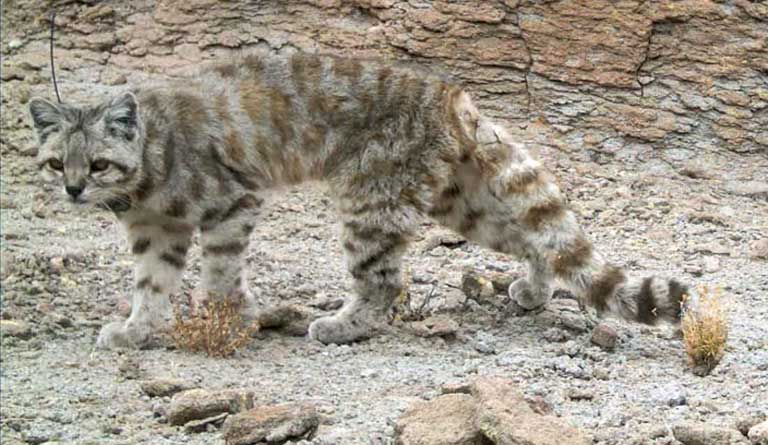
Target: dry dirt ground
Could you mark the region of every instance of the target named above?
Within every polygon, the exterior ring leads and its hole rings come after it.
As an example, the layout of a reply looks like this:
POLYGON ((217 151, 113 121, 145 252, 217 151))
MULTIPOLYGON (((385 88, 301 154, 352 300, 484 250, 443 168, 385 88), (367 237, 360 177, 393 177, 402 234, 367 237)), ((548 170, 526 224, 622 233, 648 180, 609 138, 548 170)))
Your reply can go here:
MULTIPOLYGON (((578 161, 570 154, 544 149, 539 153, 560 179, 584 225, 606 256, 634 271, 654 271, 706 286, 721 286, 731 331, 726 356, 710 376, 698 377, 689 372, 681 340, 669 330, 611 321, 619 332, 619 345, 610 353, 592 345, 585 318, 566 294, 559 294, 546 310, 521 315, 503 309, 503 295, 494 303, 469 301, 460 289, 463 269, 518 274, 523 267, 512 259, 466 243, 443 245, 435 241, 446 232, 426 221, 407 258, 412 277, 410 293, 414 308, 432 294, 424 313, 444 313, 460 325, 454 339, 417 337, 401 324, 378 338, 347 346, 323 345, 278 331, 259 336, 233 358, 217 359, 167 348, 127 352, 95 351, 94 345, 100 325, 120 317, 121 303, 131 289, 131 259, 122 232, 110 213, 66 204, 59 190, 45 189, 36 182, 31 134, 24 106, 30 94, 50 94, 49 86, 7 82, 3 84, 2 211, 2 319, 26 322, 32 332, 18 337, 5 332, 2 339, 2 443, 135 444, 220 443, 220 432, 188 433, 155 414, 168 406, 169 399, 151 399, 139 390, 140 379, 174 376, 205 388, 246 388, 254 390, 259 405, 304 400, 316 404, 324 420, 311 444, 393 444, 395 419, 414 401, 437 397, 441 384, 465 381, 476 375, 499 375, 518 381, 528 398, 542 397, 557 416, 592 435, 596 444, 675 444, 670 428, 685 421, 730 426, 750 413, 768 413, 768 264, 750 249, 768 230, 768 161, 765 156, 718 153, 716 164, 704 153, 683 168, 654 159, 597 163, 578 161)), ((350 283, 343 264, 334 213, 320 186, 311 185, 277 193, 257 226, 248 258, 251 285, 268 306, 286 301, 306 308, 315 317, 323 313, 309 302, 349 295, 350 283)), ((190 292, 198 282, 199 260, 196 249, 185 277, 184 292, 190 292)), ((70 83, 65 86, 67 98, 76 100, 95 88, 89 83, 70 83)))

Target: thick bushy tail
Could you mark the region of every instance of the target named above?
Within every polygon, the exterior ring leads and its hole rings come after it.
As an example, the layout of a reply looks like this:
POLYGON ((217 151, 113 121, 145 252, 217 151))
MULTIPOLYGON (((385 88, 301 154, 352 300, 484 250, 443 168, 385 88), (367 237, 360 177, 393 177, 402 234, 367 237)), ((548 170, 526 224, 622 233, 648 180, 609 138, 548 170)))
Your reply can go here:
POLYGON ((559 276, 563 283, 585 303, 594 308, 601 314, 613 314, 628 320, 653 325, 661 321, 677 324, 681 320, 687 300, 691 297, 689 287, 676 279, 651 275, 636 277, 629 276, 623 269, 605 262, 596 254, 590 254, 591 258, 584 267, 559 276))

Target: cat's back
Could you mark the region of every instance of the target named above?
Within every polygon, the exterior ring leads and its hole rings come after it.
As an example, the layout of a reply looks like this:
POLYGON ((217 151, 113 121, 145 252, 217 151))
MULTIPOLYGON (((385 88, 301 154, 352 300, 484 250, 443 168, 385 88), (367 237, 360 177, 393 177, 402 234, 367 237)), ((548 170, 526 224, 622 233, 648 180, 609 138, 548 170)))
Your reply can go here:
POLYGON ((225 63, 213 64, 202 71, 200 79, 211 94, 229 96, 231 102, 237 102, 254 116, 263 112, 266 106, 273 114, 287 113, 293 119, 321 120, 333 125, 368 126, 375 125, 376 121, 400 113, 437 106, 447 90, 456 87, 448 78, 412 66, 371 59, 358 59, 298 52, 290 55, 247 55, 225 63))

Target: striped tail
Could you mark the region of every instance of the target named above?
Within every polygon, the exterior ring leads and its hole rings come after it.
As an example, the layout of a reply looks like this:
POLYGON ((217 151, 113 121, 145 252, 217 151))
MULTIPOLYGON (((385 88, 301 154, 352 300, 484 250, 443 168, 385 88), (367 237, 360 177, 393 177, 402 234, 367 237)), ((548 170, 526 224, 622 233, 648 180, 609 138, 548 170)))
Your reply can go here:
POLYGON ((568 288, 577 295, 583 302, 597 310, 599 314, 613 314, 628 320, 650 325, 654 325, 661 321, 676 324, 680 322, 686 306, 690 305, 692 296, 690 288, 676 279, 655 276, 629 277, 623 269, 605 262, 594 253, 592 260, 588 266, 565 276, 560 276, 568 288))

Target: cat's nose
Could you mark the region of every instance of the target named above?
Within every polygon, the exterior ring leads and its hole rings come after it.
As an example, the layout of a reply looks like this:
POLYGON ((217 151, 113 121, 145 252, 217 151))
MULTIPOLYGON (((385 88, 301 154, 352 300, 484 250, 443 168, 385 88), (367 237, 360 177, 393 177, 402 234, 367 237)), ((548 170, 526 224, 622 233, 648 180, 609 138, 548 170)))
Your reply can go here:
POLYGON ((74 186, 70 186, 69 185, 65 186, 66 193, 70 195, 73 199, 76 199, 82 192, 84 188, 85 187, 78 185, 74 186))

